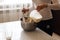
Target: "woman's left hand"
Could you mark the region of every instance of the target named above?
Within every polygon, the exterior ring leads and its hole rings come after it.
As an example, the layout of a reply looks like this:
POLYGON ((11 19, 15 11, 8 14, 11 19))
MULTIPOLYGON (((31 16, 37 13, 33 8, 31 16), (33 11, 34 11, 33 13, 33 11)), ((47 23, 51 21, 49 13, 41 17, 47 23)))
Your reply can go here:
POLYGON ((36 9, 38 11, 39 11, 44 8, 48 7, 48 4, 44 3, 46 4, 39 4, 36 9))

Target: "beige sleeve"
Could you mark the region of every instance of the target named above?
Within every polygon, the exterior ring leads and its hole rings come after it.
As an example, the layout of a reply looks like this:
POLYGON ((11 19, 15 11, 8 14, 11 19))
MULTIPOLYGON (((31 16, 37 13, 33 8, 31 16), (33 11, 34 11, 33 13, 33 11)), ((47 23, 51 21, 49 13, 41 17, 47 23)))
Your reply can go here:
POLYGON ((60 2, 59 4, 60 1, 58 0, 52 0, 52 3, 54 4, 48 4, 48 7, 51 9, 56 10, 60 10, 60 2))

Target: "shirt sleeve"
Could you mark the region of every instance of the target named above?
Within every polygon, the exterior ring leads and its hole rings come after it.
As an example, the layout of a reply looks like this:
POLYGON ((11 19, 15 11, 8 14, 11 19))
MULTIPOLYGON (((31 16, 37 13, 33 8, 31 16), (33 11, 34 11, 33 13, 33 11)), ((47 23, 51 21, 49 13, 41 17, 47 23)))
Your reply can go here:
POLYGON ((60 1, 58 0, 52 0, 52 4, 48 4, 48 7, 53 10, 60 10, 60 1))

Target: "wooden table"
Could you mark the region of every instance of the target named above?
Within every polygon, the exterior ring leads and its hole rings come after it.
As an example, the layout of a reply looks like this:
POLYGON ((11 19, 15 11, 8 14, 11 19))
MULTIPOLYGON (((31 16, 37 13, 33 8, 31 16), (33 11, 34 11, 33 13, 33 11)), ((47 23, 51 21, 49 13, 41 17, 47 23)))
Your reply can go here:
POLYGON ((18 27, 19 25, 20 28, 20 32, 19 30, 20 34, 20 40, 52 40, 51 36, 48 35, 48 34, 37 28, 36 29, 35 31, 29 32, 25 32, 21 27, 21 22, 20 21, 16 21, 12 22, 0 23, 0 29, 2 25, 4 27, 9 27, 10 26, 12 28, 17 26, 18 27))

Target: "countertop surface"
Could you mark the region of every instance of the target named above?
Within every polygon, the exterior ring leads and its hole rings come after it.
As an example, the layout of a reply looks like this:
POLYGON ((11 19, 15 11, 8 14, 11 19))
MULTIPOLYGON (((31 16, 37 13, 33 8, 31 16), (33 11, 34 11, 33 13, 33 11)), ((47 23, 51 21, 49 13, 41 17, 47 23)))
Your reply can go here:
MULTIPOLYGON (((19 30, 20 34, 19 33, 20 37, 20 40, 52 40, 51 36, 39 29, 38 28, 34 31, 30 32, 26 32, 22 29, 21 24, 21 22, 19 21, 16 21, 12 22, 0 23, 0 30, 1 31, 1 28, 2 30, 4 26, 5 27, 14 28, 15 30, 16 26, 18 27, 19 25, 20 28, 20 32, 19 30)), ((1 38, 1 34, 0 36, 1 38)), ((8 36, 8 35, 7 34, 7 36, 8 36)), ((1 32, 0 32, 0 33, 1 33, 1 32)))

